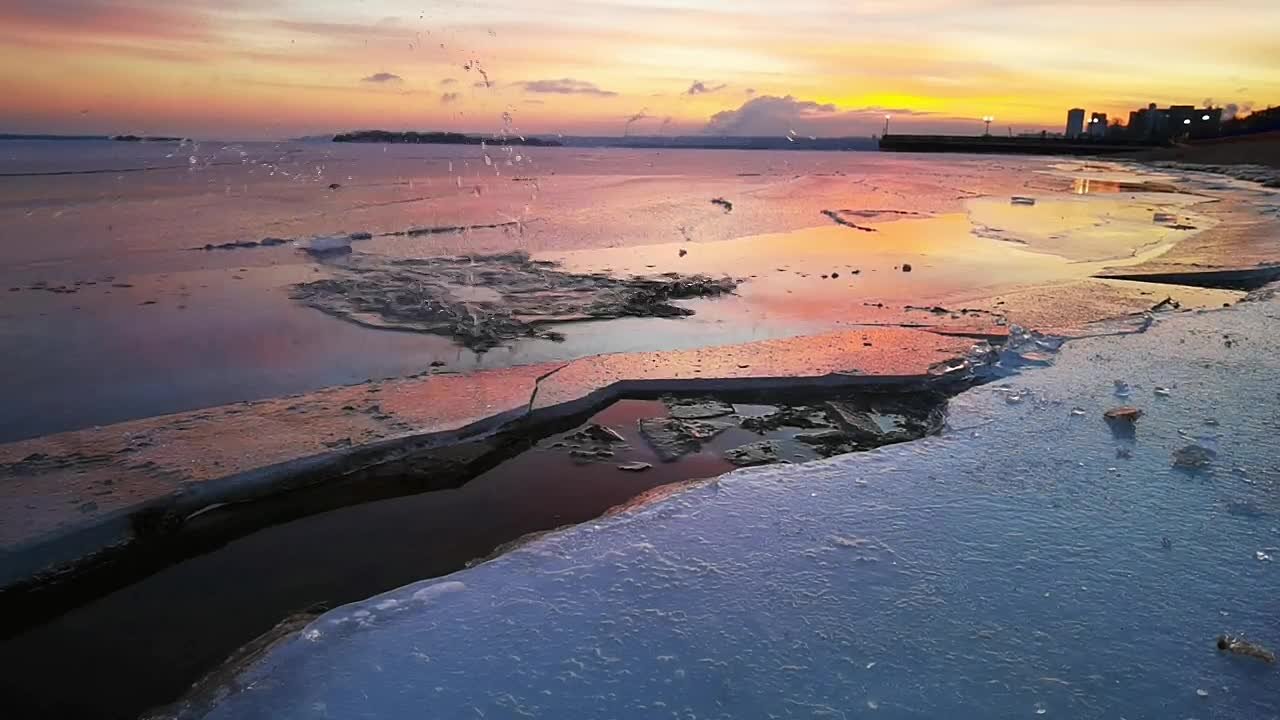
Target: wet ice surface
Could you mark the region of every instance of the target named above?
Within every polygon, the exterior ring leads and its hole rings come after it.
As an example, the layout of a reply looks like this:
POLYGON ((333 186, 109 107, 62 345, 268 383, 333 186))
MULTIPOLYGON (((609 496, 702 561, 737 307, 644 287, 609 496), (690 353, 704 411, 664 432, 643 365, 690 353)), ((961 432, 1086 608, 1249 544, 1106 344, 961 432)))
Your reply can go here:
POLYGON ((826 224, 818 211, 834 198, 915 213, 957 208, 964 195, 1020 188, 1023 173, 1039 161, 946 160, 946 171, 915 172, 922 160, 865 153, 677 152, 527 148, 517 166, 486 166, 476 147, 249 143, 3 142, 0 146, 6 176, 0 177, 0 222, 14 241, 5 245, 0 266, 0 334, 6 346, 0 392, 9 402, 0 414, 0 441, 143 417, 419 372, 436 361, 460 372, 627 350, 677 349, 819 332, 828 325, 802 320, 770 324, 628 319, 564 327, 565 343, 534 339, 478 355, 441 336, 373 330, 342 322, 289 299, 292 284, 328 277, 313 259, 288 245, 193 252, 207 245, 360 232, 400 232, 411 228, 490 225, 519 221, 522 226, 359 241, 358 252, 415 257, 647 244, 685 237, 698 242, 826 224), (707 201, 726 193, 740 199, 730 215, 707 201))
POLYGON ((1214 640, 1227 632, 1274 649, 1280 642, 1276 613, 1277 564, 1258 559, 1280 547, 1280 464, 1272 450, 1280 419, 1275 400, 1280 381, 1279 307, 1274 301, 1162 321, 1144 335, 1079 340, 1068 344, 1053 364, 955 399, 944 436, 810 464, 739 471, 642 508, 545 537, 483 565, 334 610, 249 669, 208 718, 441 717, 877 717, 1268 718, 1280 715, 1280 671, 1255 659, 1219 654, 1214 640), (1144 409, 1132 435, 1111 432, 1101 414, 1120 403, 1144 409), (1206 469, 1174 468, 1174 451, 1194 442, 1215 452, 1206 469), (1116 398, 1117 379, 1129 388, 1128 398, 1116 398))
MULTIPOLYGON (((1042 253, 1062 251, 1065 258, 1131 257, 1197 233, 1141 221, 1148 209, 1182 215, 1188 196, 1118 185, 1095 205, 1074 195, 1073 175, 1086 171, 1097 184, 1140 177, 1115 165, 1107 172, 1035 158, 910 157, 873 153, 582 150, 573 148, 529 148, 514 165, 486 165, 478 147, 244 143, 18 143, 0 145, 10 176, 0 177, 0 220, 11 237, 0 264, 0 336, 7 340, 0 391, 10 402, 0 417, 0 441, 418 372, 436 362, 461 372, 626 351, 672 350, 820 333, 847 324, 931 323, 935 319, 902 310, 904 304, 927 306, 1086 276, 1091 266, 1042 253), (326 316, 290 298, 292 285, 332 278, 325 267, 290 243, 205 251, 203 246, 372 233, 351 247, 372 261, 518 251, 553 259, 567 255, 618 274, 701 273, 746 279, 731 298, 676 301, 695 315, 683 318, 632 318, 557 326, 563 343, 535 337, 476 353, 443 336, 375 330, 326 316), (968 215, 985 204, 1000 212, 980 229, 968 215), (456 232, 382 236, 417 228, 473 228, 456 232), (1035 207, 1008 207, 1010 195, 1040 197, 1035 207), (837 225, 824 210, 875 232, 837 225), (1059 206, 1072 209, 1069 223, 1051 217, 1059 206), (731 213, 709 201, 719 196, 733 204, 731 213)), ((1069 302, 1035 302, 1057 314, 1100 297, 1095 288, 1069 302)), ((1076 318, 1086 320, 1116 312, 1109 299, 1076 318)), ((459 298, 485 299, 459 287, 459 298)))

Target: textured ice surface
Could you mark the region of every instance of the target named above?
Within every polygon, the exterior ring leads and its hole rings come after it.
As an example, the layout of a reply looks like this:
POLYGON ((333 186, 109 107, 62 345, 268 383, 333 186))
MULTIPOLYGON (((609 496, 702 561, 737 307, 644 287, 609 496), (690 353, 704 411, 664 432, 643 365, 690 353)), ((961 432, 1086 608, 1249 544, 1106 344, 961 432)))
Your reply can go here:
POLYGON ((1258 661, 1218 654, 1213 641, 1222 632, 1238 633, 1273 649, 1280 647, 1280 565, 1255 559, 1280 547, 1280 461, 1275 453, 1280 381, 1279 305, 1255 302, 1217 313, 1167 317, 1144 335, 1069 342, 1052 367, 1028 371, 1005 385, 981 387, 956 399, 945 436, 810 464, 739 471, 639 509, 551 535, 469 570, 336 609, 242 674, 209 718, 840 718, 867 717, 1272 718, 1280 714, 1280 670, 1258 661), (1145 410, 1132 438, 1115 437, 1102 419, 1118 379, 1132 388, 1127 402, 1145 410), (1217 452, 1208 469, 1192 473, 1172 466, 1172 451, 1194 442, 1217 452))

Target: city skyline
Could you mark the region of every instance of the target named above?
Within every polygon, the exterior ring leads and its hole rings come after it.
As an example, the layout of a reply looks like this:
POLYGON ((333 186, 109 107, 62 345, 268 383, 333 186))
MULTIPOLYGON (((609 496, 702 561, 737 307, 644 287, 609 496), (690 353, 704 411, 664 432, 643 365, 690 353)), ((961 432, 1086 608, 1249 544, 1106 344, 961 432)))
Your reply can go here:
POLYGON ((180 134, 209 137, 275 138, 362 128, 577 134, 873 135, 892 114, 894 132, 974 133, 993 115, 993 130, 1060 130, 1066 108, 1084 107, 1118 117, 1149 102, 1261 109, 1280 97, 1280 42, 1269 29, 1280 26, 1280 5, 1249 0, 1224 8, 1201 2, 1010 2, 1006 0, 874 2, 727 0, 493 0, 437 6, 388 0, 361 3, 197 0, 176 6, 154 0, 17 0, 0 9, 0 91, 11 101, 0 115, 0 132, 180 134))

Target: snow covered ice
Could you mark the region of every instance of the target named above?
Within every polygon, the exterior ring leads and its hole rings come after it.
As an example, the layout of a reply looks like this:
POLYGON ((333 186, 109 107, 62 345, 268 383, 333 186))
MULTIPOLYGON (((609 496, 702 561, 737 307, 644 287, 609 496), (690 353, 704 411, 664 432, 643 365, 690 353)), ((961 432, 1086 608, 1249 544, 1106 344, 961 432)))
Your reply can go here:
POLYGON ((1278 564, 1255 561, 1256 550, 1280 545, 1279 467, 1274 451, 1280 369, 1273 303, 1245 303, 1230 311, 1163 319, 1144 335, 1074 340, 1046 367, 970 391, 953 401, 948 432, 938 437, 803 465, 744 469, 634 510, 543 537, 485 564, 333 610, 237 676, 212 705, 195 701, 178 711, 181 717, 238 718, 926 718, 1270 718, 1280 715, 1280 674, 1272 665, 1218 652, 1214 639, 1227 632, 1273 648, 1280 644, 1278 564), (1143 398, 1145 414, 1132 437, 1114 437, 1100 416, 1112 404, 1118 376, 1134 387, 1177 386, 1168 398, 1143 398), (1219 460, 1194 472, 1171 466, 1170 452, 1187 443, 1178 431, 1213 434, 1219 460), (1219 342, 1225 332, 1246 339, 1231 349, 1219 342), (1011 388, 1028 399, 1012 406, 1003 399, 1011 388), (1222 419, 1219 427, 1202 427, 1206 413, 1222 419), (1227 469, 1245 467, 1251 482, 1227 469), (1255 512, 1229 512, 1246 502, 1255 512))

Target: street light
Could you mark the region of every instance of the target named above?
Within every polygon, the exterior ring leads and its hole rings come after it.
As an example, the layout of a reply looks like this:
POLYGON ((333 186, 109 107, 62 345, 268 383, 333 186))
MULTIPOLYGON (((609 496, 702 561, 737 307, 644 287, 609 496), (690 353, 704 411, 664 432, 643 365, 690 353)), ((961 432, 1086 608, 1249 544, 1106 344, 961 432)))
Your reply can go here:
POLYGON ((1186 125, 1190 125, 1192 121, 1190 120, 1192 119, 1188 118, 1183 120, 1185 126, 1186 125))
POLYGON ((984 134, 990 136, 990 124, 996 119, 992 116, 989 115, 982 118, 985 124, 985 130, 984 134))
POLYGON ((1203 122, 1204 121, 1209 121, 1210 119, 1210 115, 1205 113, 1202 117, 1203 122))
POLYGON ((883 135, 886 136, 889 134, 889 125, 891 118, 891 114, 885 114, 885 121, 883 135))

